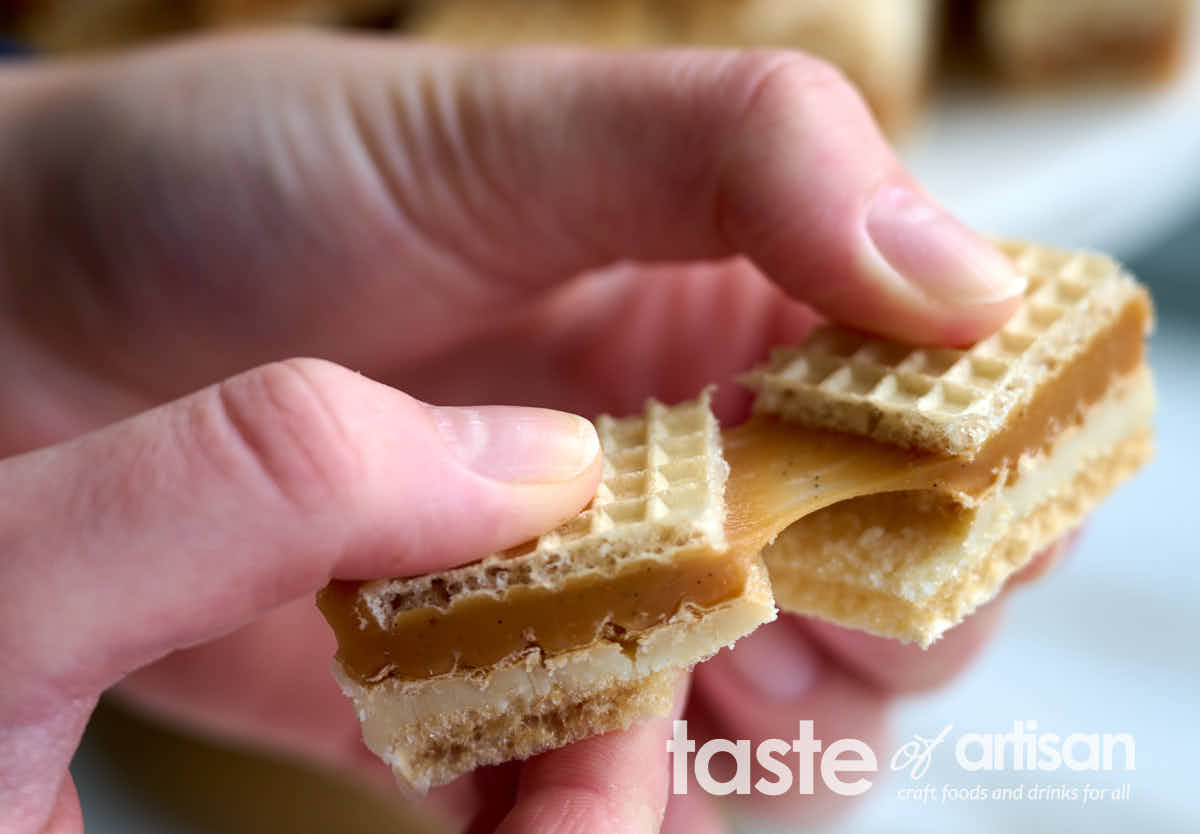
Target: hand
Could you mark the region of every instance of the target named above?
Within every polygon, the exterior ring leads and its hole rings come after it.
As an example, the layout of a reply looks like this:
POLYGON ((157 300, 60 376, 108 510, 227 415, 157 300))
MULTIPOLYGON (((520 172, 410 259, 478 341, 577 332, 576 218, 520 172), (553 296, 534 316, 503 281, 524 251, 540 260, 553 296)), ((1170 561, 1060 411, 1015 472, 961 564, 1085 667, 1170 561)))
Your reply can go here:
MULTIPOLYGON (((374 379, 443 405, 504 401, 592 413, 633 411, 650 394, 672 401, 748 367, 773 343, 800 338, 819 313, 856 326, 919 342, 964 343, 992 331, 1014 308, 1022 283, 998 254, 938 209, 900 167, 853 91, 823 63, 789 53, 591 54, 551 49, 475 54, 381 40, 291 35, 192 42, 132 56, 6 69, 0 76, 0 305, 0 455, 0 625, 0 823, 18 830, 78 831, 80 811, 65 768, 99 692, 118 683, 127 698, 183 721, 390 778, 361 745, 356 719, 327 673, 333 643, 310 598, 330 577, 362 578, 442 569, 539 533, 585 505, 599 476, 594 434, 570 416, 540 410, 433 408, 374 379)), ((880 731, 888 695, 942 681, 973 652, 994 619, 983 614, 925 653, 787 617, 698 670, 688 714, 726 737, 790 736, 799 717, 815 718, 821 732, 870 738, 880 731), (762 678, 764 654, 784 676, 762 678)), ((485 827, 518 833, 574 823, 578 831, 634 830, 655 825, 667 801, 663 722, 652 722, 449 786, 441 796, 485 827)), ((708 807, 674 802, 667 824, 716 825, 708 807)), ((746 397, 725 384, 717 405, 726 420, 743 415, 746 397)))

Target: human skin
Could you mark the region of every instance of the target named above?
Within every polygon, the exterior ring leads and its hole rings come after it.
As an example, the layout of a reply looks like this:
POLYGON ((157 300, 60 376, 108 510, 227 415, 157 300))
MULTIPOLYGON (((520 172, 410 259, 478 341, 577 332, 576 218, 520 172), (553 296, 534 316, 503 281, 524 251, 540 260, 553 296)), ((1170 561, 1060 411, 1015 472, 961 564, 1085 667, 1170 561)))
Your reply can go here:
MULTIPOLYGON (((594 432, 568 413, 633 412, 649 394, 671 402, 718 380, 717 412, 730 423, 744 416, 748 400, 729 380, 777 343, 798 340, 820 315, 917 343, 963 344, 992 332, 1013 311, 1022 283, 995 251, 936 207, 896 161, 855 92, 827 65, 793 52, 608 54, 536 49, 480 54, 381 40, 292 33, 195 41, 128 56, 3 68, 0 87, 0 653, 0 829, 72 832, 83 827, 67 764, 99 694, 105 690, 191 726, 308 756, 384 784, 391 776, 362 746, 354 713, 328 674, 333 639, 311 601, 327 579, 407 575, 456 565, 545 531, 587 503, 600 475, 594 432)), ((996 606, 987 606, 927 652, 787 616, 698 668, 679 704, 696 738, 791 738, 799 719, 813 718, 819 734, 882 743, 890 697, 939 684, 961 670, 996 624, 996 606)), ((478 831, 638 831, 719 831, 720 819, 696 792, 667 802, 666 721, 653 721, 459 781, 429 799, 478 831)), ((768 813, 795 819, 827 812, 837 801, 821 795, 758 800, 768 813)))

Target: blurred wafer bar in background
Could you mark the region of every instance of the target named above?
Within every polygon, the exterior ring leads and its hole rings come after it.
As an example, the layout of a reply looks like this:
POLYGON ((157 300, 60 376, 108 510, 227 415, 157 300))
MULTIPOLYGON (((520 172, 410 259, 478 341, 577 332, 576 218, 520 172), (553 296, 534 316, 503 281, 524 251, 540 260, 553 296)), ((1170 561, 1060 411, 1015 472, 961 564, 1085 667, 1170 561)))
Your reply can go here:
POLYGON ((861 90, 875 114, 889 132, 900 130, 916 114, 930 74, 935 52, 938 4, 933 0, 433 0, 416 14, 412 31, 421 37, 472 43, 527 43, 548 41, 627 46, 675 44, 710 46, 779 47, 812 52, 839 67, 861 90))
POLYGON ((403 34, 476 46, 552 42, 608 47, 647 47, 673 45, 774 47, 804 50, 830 61, 859 87, 886 132, 895 136, 912 123, 935 76, 944 75, 947 53, 983 68, 985 77, 1023 85, 1084 78, 1163 79, 1180 61, 1193 0, 0 0, 0 34, 21 39, 40 50, 74 52, 131 44, 198 29, 288 23, 395 30, 403 34))
POLYGON ((1178 65, 1183 47, 1192 0, 981 0, 977 15, 979 36, 992 64, 1005 78, 1024 84, 1085 78, 1164 78, 1178 65))
POLYGON ((408 5, 400 0, 194 0, 200 8, 203 22, 215 25, 265 23, 285 21, 350 25, 380 21, 394 22, 397 10, 408 5))
POLYGON ((678 40, 663 12, 662 0, 427 0, 417 6, 408 31, 419 37, 458 43, 485 45, 552 43, 573 43, 596 46, 638 46, 668 43, 678 40))
POLYGON ((155 0, 22 0, 20 14, 12 14, 4 23, 10 36, 21 38, 37 49, 55 52, 77 52, 124 45, 156 38, 192 29, 199 25, 195 5, 187 0, 175 4, 155 0))
POLYGON ((289 23, 346 26, 394 27, 412 3, 408 0, 0 0, 0 24, 8 35, 22 38, 36 48, 53 52, 79 52, 133 44, 182 33, 219 27, 289 23))

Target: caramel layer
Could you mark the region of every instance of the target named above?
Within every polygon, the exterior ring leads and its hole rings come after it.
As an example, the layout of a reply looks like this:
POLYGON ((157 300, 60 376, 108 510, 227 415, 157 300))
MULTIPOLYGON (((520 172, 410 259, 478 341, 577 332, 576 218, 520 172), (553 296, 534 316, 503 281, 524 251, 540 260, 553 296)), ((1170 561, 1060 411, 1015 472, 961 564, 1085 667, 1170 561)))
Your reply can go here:
POLYGON ((663 562, 648 559, 613 577, 579 576, 554 589, 539 586, 511 588, 503 597, 473 596, 457 602, 447 611, 424 607, 395 613, 390 632, 380 628, 357 593, 360 583, 335 581, 318 594, 318 605, 339 637, 338 659, 350 677, 363 682, 391 675, 417 679, 485 667, 535 645, 549 656, 601 640, 632 641, 645 630, 662 624, 685 604, 708 609, 737 598, 743 592, 754 550, 748 559, 704 549, 663 562))
POLYGON ((485 668, 536 645, 547 656, 588 646, 599 638, 632 643, 640 633, 666 622, 686 604, 704 611, 741 595, 750 561, 787 526, 805 515, 842 500, 888 491, 928 489, 977 495, 1005 476, 1014 479, 1020 455, 1048 450, 1061 430, 1085 419, 1088 408, 1101 399, 1113 381, 1141 365, 1150 310, 1147 299, 1139 293, 1053 380, 1046 384, 971 461, 894 448, 859 437, 787 424, 762 416, 724 433, 725 456, 731 469, 726 491, 728 552, 696 551, 668 562, 645 561, 609 578, 583 574, 558 588, 520 587, 509 589, 502 598, 477 595, 452 603, 449 609, 423 608, 396 612, 388 630, 380 627, 358 594, 361 582, 334 581, 318 594, 318 604, 339 639, 338 659, 348 675, 363 684, 389 675, 415 679, 485 668))

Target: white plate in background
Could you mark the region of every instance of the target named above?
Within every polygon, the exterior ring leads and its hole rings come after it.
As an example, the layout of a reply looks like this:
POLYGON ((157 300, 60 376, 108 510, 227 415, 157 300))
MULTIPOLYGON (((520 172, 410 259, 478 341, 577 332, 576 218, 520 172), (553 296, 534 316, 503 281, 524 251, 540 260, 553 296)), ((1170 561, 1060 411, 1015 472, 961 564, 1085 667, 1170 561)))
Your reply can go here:
POLYGON ((1015 93, 977 87, 942 90, 914 135, 901 144, 901 154, 914 172, 952 211, 980 230, 999 235, 1028 238, 1064 245, 1104 249, 1127 259, 1171 231, 1186 214, 1200 207, 1200 14, 1196 14, 1191 29, 1189 61, 1177 79, 1162 87, 1067 89, 1055 92, 1015 93))

